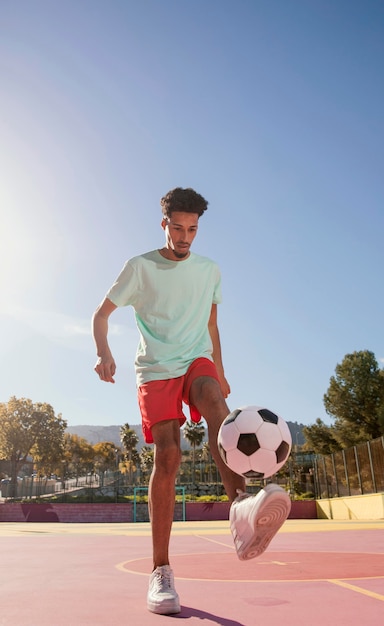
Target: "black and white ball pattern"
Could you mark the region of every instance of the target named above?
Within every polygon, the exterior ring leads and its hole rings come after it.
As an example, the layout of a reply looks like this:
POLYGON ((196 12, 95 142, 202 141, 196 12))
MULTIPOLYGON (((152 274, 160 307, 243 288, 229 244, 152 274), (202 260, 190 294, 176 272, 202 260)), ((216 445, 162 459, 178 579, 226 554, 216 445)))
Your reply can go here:
POLYGON ((236 473, 248 478, 256 478, 260 479, 267 478, 277 473, 287 461, 292 447, 292 441, 289 427, 283 418, 266 408, 255 406, 246 406, 232 411, 222 423, 218 436, 218 445, 220 454, 225 463, 236 473))

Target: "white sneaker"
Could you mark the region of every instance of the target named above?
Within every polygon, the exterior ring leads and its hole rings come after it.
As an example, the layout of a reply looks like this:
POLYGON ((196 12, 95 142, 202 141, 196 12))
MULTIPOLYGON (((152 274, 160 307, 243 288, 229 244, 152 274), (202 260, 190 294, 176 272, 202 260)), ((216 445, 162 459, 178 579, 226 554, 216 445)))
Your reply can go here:
POLYGON ((172 570, 169 565, 164 565, 156 568, 152 573, 150 577, 147 599, 147 609, 153 613, 166 615, 180 613, 180 606, 179 597, 174 587, 174 579, 172 570))
POLYGON ((280 486, 273 484, 269 484, 255 496, 241 492, 232 504, 230 511, 230 524, 238 559, 247 560, 260 556, 265 550, 288 516, 291 508, 291 502, 288 494, 280 486))

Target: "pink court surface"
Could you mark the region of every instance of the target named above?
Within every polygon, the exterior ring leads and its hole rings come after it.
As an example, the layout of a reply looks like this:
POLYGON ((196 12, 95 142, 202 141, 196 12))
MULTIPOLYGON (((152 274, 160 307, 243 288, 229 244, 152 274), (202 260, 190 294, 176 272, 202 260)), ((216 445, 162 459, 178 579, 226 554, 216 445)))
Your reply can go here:
POLYGON ((146 610, 146 595, 151 563, 151 540, 149 524, 0 523, 0 626, 164 626, 180 622, 187 625, 258 626, 322 626, 326 625, 375 626, 384 623, 384 521, 288 520, 262 556, 247 562, 240 562, 236 556, 227 522, 175 522, 173 529, 171 548, 176 587, 181 599, 182 612, 174 616, 159 616, 146 610))

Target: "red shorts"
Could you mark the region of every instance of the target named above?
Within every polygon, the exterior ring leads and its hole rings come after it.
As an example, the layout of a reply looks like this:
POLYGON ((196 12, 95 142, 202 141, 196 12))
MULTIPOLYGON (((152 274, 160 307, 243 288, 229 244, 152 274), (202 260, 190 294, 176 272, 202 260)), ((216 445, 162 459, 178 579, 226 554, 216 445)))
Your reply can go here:
POLYGON ((182 409, 182 403, 189 405, 191 420, 196 423, 200 421, 201 415, 194 406, 189 404, 189 396, 191 385, 196 378, 202 376, 207 376, 219 380, 215 364, 210 360, 206 358, 197 358, 190 366, 186 373, 182 376, 172 379, 151 381, 143 384, 138 388, 138 400, 142 418, 142 426, 144 437, 146 443, 153 443, 153 439, 151 431, 152 426, 158 422, 173 419, 178 419, 181 427, 185 422, 186 418, 182 409))

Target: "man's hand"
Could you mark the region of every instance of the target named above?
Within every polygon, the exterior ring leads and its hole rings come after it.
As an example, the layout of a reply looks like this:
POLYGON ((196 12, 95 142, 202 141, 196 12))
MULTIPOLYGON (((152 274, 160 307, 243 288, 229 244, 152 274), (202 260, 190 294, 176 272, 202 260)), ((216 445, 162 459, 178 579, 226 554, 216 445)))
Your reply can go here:
POLYGON ((223 374, 222 377, 219 373, 220 384, 221 390, 223 394, 224 398, 227 398, 231 392, 230 386, 227 380, 223 374))
POLYGON ((93 335, 96 346, 96 350, 98 357, 94 370, 99 376, 100 380, 107 382, 115 383, 113 376, 114 377, 116 370, 116 365, 111 353, 107 340, 108 328, 108 319, 111 314, 117 307, 106 297, 96 310, 93 316, 92 323, 92 327, 93 335))
POLYGON ((99 375, 100 380, 111 383, 115 383, 114 377, 116 370, 116 364, 111 354, 109 357, 99 357, 93 370, 99 375))

